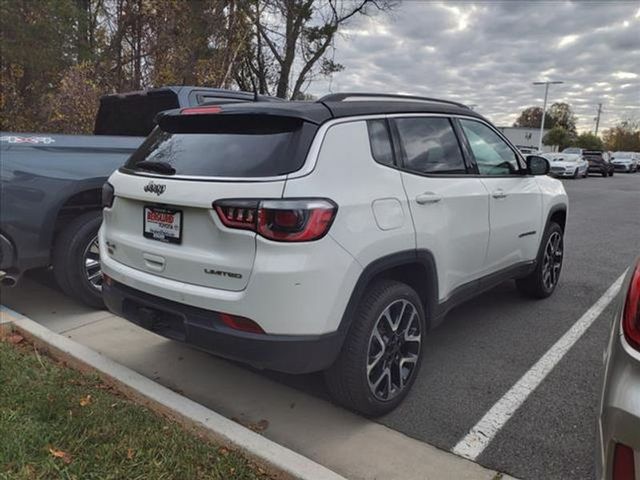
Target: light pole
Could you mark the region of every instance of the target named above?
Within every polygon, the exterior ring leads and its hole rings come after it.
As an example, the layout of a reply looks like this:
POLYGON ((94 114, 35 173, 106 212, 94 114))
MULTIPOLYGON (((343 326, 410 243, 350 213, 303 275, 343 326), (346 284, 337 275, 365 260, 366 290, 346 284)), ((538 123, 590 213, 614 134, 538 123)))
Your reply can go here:
POLYGON ((533 82, 533 85, 545 85, 545 91, 543 109, 542 117, 540 127, 540 134, 538 150, 542 152, 542 140, 544 127, 544 123, 546 114, 546 110, 548 94, 549 86, 551 84, 560 84, 565 83, 562 81, 548 81, 544 82, 533 82))

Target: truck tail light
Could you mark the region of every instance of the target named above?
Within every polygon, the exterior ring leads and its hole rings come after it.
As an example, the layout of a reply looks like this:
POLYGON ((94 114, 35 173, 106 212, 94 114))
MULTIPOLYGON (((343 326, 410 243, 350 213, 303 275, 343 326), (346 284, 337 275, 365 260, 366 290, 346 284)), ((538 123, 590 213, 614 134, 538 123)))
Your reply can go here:
POLYGON ((633 272, 623 311, 622 326, 623 332, 628 343, 634 348, 640 351, 640 260, 633 272))
POLYGON ((612 480, 635 480, 634 451, 629 447, 619 443, 615 443, 613 463, 612 480))
POLYGON ((312 241, 322 238, 329 230, 337 212, 337 205, 329 199, 306 199, 251 200, 233 199, 214 201, 213 206, 223 224, 229 228, 246 229, 254 231, 267 239, 283 242, 295 242, 312 241))

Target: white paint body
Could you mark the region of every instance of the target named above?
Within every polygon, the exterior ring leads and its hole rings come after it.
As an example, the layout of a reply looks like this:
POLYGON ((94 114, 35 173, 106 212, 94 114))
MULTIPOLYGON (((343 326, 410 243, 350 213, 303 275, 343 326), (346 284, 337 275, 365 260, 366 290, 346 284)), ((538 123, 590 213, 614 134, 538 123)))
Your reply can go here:
POLYGON ((522 175, 503 177, 417 175, 374 162, 365 119, 386 117, 379 115, 331 120, 319 128, 303 167, 296 173, 258 181, 218 181, 159 177, 167 187, 161 198, 162 203, 184 211, 183 243, 175 246, 142 237, 143 206, 159 202, 157 194, 143 191, 150 178, 116 172, 109 179, 115 190, 114 205, 104 210, 104 221, 99 235, 102 270, 116 281, 147 293, 187 305, 251 318, 269 334, 318 335, 336 331, 361 273, 366 266, 385 256, 406 250, 427 249, 433 253, 437 269, 439 301, 445 301, 458 286, 522 262, 534 261, 551 207, 568 202, 562 184, 553 178, 522 175), (248 230, 230 229, 224 226, 211 206, 213 201, 225 198, 282 198, 319 197, 332 199, 339 207, 328 235, 316 241, 297 243, 272 242, 248 230), (240 273, 236 278, 203 274, 203 267, 240 273))

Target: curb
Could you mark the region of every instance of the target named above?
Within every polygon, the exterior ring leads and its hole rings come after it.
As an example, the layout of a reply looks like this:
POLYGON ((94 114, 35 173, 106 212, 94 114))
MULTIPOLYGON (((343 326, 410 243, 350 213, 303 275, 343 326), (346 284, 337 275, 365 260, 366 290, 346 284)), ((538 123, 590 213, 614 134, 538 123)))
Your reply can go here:
POLYGON ((201 405, 74 341, 51 331, 34 321, 0 304, 0 331, 7 327, 15 329, 28 339, 57 358, 85 371, 89 370, 99 372, 105 381, 113 385, 128 396, 150 408, 161 415, 173 418, 185 425, 199 430, 216 443, 243 453, 246 457, 275 474, 281 479, 322 480, 346 480, 345 478, 308 458, 280 445, 201 405))

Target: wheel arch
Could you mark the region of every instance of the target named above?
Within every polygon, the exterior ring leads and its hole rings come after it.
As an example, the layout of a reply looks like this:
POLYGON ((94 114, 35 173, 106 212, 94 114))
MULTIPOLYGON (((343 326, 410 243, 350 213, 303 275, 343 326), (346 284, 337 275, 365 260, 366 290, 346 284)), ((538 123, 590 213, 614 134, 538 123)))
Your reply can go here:
POLYGON ((367 265, 361 273, 352 292, 339 326, 339 331, 346 333, 349 328, 356 309, 369 285, 380 279, 393 279, 409 285, 417 292, 421 299, 426 313, 428 327, 431 322, 431 317, 436 311, 438 299, 438 283, 435 259, 431 251, 424 249, 417 249, 398 252, 380 258, 367 265))
POLYGON ((562 228, 563 232, 566 230, 567 210, 567 206, 563 204, 558 204, 551 207, 547 215, 547 219, 545 225, 545 232, 551 222, 555 222, 562 228))
POLYGON ((60 206, 55 217, 51 232, 52 236, 52 244, 55 243, 56 239, 60 233, 69 223, 79 216, 90 211, 96 211, 101 209, 101 187, 91 187, 76 192, 67 198, 60 206))

